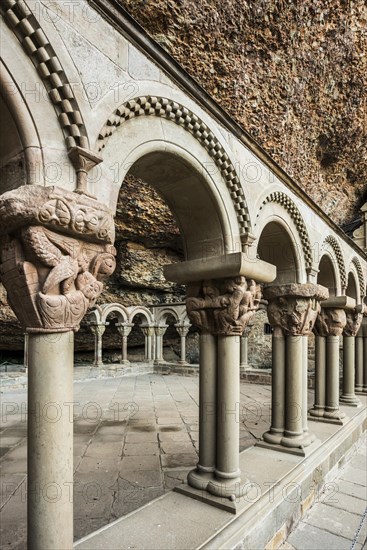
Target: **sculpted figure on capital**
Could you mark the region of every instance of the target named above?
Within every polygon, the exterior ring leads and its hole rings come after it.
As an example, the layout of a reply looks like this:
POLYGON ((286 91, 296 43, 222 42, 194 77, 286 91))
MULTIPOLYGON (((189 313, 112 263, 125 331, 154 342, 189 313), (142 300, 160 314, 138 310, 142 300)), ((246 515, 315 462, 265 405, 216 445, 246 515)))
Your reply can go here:
POLYGON ((46 190, 38 186, 28 186, 3 194, 0 200, 0 208, 7 221, 7 225, 0 224, 1 238, 1 251, 0 274, 8 295, 9 303, 24 327, 31 331, 54 332, 78 329, 81 320, 89 307, 93 305, 103 288, 102 281, 112 273, 115 267, 115 249, 109 241, 112 239, 110 213, 95 201, 66 191, 62 193, 62 201, 59 197, 60 191, 55 192, 53 188, 46 190), (27 197, 33 201, 25 208, 25 201, 27 197), (25 222, 22 226, 22 208, 25 222))
POLYGON ((190 286, 186 304, 189 317, 192 323, 200 328, 204 331, 221 335, 241 335, 249 321, 257 310, 261 299, 261 287, 251 280, 249 286, 244 276, 237 276, 239 277, 216 280, 205 281, 199 286, 190 286))

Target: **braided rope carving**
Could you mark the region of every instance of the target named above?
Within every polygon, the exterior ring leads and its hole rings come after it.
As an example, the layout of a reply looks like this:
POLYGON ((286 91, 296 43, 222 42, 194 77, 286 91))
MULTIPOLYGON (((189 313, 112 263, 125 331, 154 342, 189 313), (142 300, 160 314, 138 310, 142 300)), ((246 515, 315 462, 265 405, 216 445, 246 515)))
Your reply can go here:
POLYGON ((285 193, 277 191, 272 193, 265 199, 260 207, 257 217, 258 219, 261 211, 267 203, 277 203, 284 207, 289 214, 295 224, 300 237, 302 248, 304 255, 306 268, 311 268, 313 265, 313 258, 310 240, 308 234, 304 221, 296 205, 285 193))
POLYGON ((204 122, 191 111, 175 101, 162 97, 147 96, 133 99, 125 103, 115 110, 101 130, 97 142, 97 149, 98 153, 104 148, 108 139, 123 122, 138 116, 156 116, 170 120, 183 128, 196 138, 205 149, 218 167, 228 189, 234 205, 241 233, 248 233, 250 229, 250 219, 246 202, 242 187, 234 167, 220 142, 204 122))
POLYGON ((89 144, 83 119, 73 92, 59 59, 36 18, 23 0, 1 0, 0 6, 5 20, 16 36, 31 60, 43 82, 56 111, 60 125, 64 133, 67 149, 78 146, 88 149, 89 144))
POLYGON ((360 292, 361 297, 364 297, 366 292, 363 271, 360 262, 357 257, 353 257, 352 261, 350 262, 355 266, 357 273, 359 282, 360 292))
POLYGON ((347 276, 346 271, 343 254, 339 243, 335 237, 331 235, 326 237, 325 242, 331 246, 335 254, 339 270, 342 288, 347 288, 347 276))

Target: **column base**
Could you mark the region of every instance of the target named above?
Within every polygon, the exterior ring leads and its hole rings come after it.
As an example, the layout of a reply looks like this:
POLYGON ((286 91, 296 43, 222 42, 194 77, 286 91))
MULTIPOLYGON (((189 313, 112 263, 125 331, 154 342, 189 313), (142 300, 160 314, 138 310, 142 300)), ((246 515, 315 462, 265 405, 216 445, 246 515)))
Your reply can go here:
POLYGON ((325 408, 323 407, 315 406, 308 410, 308 418, 318 420, 319 418, 323 418, 325 410, 325 408))
POLYGON ((128 360, 121 360, 120 363, 121 365, 130 366, 130 361, 128 360))
POLYGON ((287 447, 282 444, 272 444, 267 442, 263 440, 258 441, 255 445, 261 448, 263 448, 277 451, 291 454, 304 457, 308 456, 314 452, 321 444, 321 440, 315 439, 308 446, 302 447, 304 446, 296 447, 287 447))
POLYGON ((180 365, 188 366, 186 365, 190 364, 188 362, 183 360, 179 360, 177 363, 180 365))
POLYGON ((187 482, 189 486, 195 489, 202 490, 206 490, 209 482, 214 479, 214 468, 210 471, 203 471, 199 465, 197 468, 189 472, 187 478, 187 482))
POLYGON ((274 431, 273 432, 271 428, 270 431, 264 433, 262 437, 264 441, 264 442, 268 443, 272 445, 274 444, 276 445, 280 444, 281 440, 283 437, 284 433, 283 431, 279 432, 274 431))
POLYGON ((364 389, 358 390, 355 391, 356 395, 367 395, 367 388, 362 388, 364 389))
POLYGON ((244 492, 244 485, 249 481, 246 479, 241 481, 241 474, 239 471, 239 475, 235 477, 222 477, 215 473, 213 478, 208 484, 207 488, 207 492, 215 496, 222 498, 230 499, 232 501, 243 496, 244 492))
POLYGON ((347 395, 342 395, 340 398, 340 403, 347 406, 360 407, 361 405, 361 403, 359 399, 354 395, 350 395, 346 394, 347 395))
POLYGON ((103 362, 96 362, 98 363, 94 363, 90 366, 92 366, 92 368, 104 368, 105 366, 103 362))
POLYGON ((340 417, 336 416, 332 416, 326 417, 327 416, 322 417, 308 416, 308 420, 316 422, 320 422, 338 425, 344 425, 349 419, 350 418, 345 415, 340 417))

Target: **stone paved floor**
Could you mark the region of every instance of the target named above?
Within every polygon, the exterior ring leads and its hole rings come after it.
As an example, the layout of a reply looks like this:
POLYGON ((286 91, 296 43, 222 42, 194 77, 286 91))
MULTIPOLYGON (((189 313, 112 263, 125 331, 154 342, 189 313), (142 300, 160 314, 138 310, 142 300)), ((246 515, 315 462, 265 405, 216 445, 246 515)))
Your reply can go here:
MULTIPOLYGON (((74 454, 75 479, 74 490, 75 540, 106 524, 170 490, 185 479, 188 471, 197 463, 198 433, 198 376, 162 375, 151 374, 118 378, 91 380, 75 383, 74 454)), ((5 549, 25 549, 26 503, 26 390, 4 392, 1 396, 2 407, 1 446, 1 500, 0 535, 1 547, 5 549)), ((271 387, 241 383, 241 404, 239 412, 241 450, 251 446, 269 426, 271 387)))
POLYGON ((352 550, 367 549, 367 442, 366 434, 358 452, 344 468, 338 477, 330 483, 318 502, 314 505, 281 547, 281 550, 352 550), (359 529, 359 536, 355 535, 359 529))

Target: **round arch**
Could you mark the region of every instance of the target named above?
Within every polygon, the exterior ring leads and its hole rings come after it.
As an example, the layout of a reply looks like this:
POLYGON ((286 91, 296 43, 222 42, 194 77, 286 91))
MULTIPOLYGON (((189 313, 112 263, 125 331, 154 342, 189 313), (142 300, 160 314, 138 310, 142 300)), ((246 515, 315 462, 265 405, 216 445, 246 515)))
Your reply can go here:
POLYGON ((326 251, 324 251, 319 263, 319 271, 317 277, 317 283, 329 289, 329 296, 337 296, 341 294, 341 289, 339 272, 337 268, 337 264, 333 255, 326 251))
POLYGON ((127 308, 126 308, 120 304, 114 303, 106 304, 101 306, 102 315, 101 318, 102 323, 105 323, 107 321, 107 317, 112 314, 118 319, 119 323, 127 323, 129 318, 127 308))
POLYGON ((169 315, 173 317, 176 323, 180 323, 180 317, 178 313, 174 307, 167 307, 161 310, 160 310, 156 317, 157 324, 158 322, 159 324, 162 320, 164 323, 169 315))
POLYGON ((319 251, 319 266, 322 259, 325 254, 330 258, 336 281, 337 295, 341 295, 344 293, 347 286, 347 275, 345 266, 345 262, 342 250, 338 240, 332 235, 327 235, 322 241, 321 247, 319 251))
MULTIPOLYGON (((243 190, 229 157, 213 132, 198 119, 199 128, 197 132, 189 131, 188 124, 181 123, 166 116, 145 116, 139 115, 117 123, 113 127, 113 132, 103 141, 103 162, 91 173, 90 188, 93 194, 102 202, 108 202, 113 211, 116 207, 119 190, 126 174, 130 173, 151 185, 162 197, 172 212, 179 227, 184 244, 185 259, 189 260, 235 252, 241 249, 241 240, 249 231, 250 225, 243 190)), ((96 152, 102 149, 97 140, 96 152)))
POLYGON ((277 267, 277 276, 273 284, 289 283, 290 282, 303 283, 307 282, 307 275, 304 255, 302 245, 297 228, 293 221, 285 210, 281 209, 274 211, 274 205, 267 203, 263 208, 259 214, 256 223, 254 232, 257 244, 256 251, 256 255, 263 260, 273 264, 277 267))
POLYGON ((140 315, 144 317, 148 325, 153 325, 153 316, 151 312, 146 307, 142 306, 134 306, 130 308, 126 308, 128 309, 128 319, 129 323, 133 323, 135 316, 140 315))
POLYGON ((346 295, 356 300, 357 305, 361 303, 361 296, 359 286, 358 276, 357 271, 354 265, 355 264, 351 264, 348 273, 347 282, 346 295))

